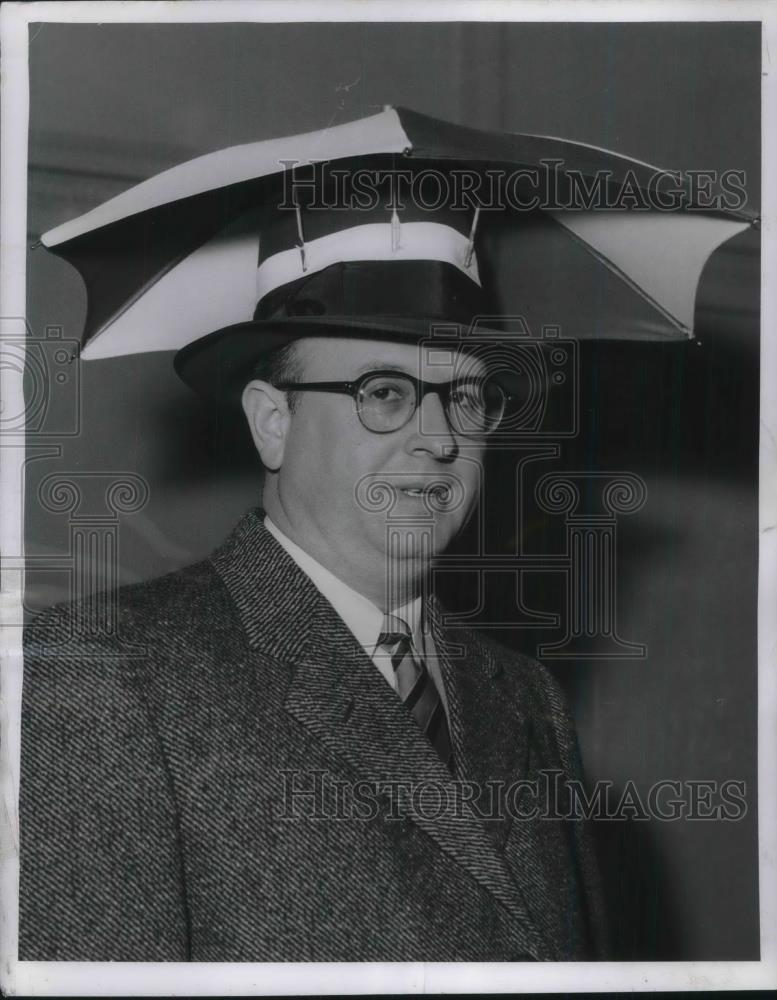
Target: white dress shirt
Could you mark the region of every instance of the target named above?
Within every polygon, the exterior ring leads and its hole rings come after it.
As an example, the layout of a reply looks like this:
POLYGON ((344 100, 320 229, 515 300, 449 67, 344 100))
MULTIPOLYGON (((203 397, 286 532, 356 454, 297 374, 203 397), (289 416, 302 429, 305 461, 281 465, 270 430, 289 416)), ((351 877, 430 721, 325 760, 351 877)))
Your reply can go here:
MULTIPOLYGON (((384 620, 384 613, 371 601, 354 590, 328 570, 288 537, 266 514, 264 525, 334 608, 390 686, 396 691, 397 681, 391 662, 390 654, 377 646, 384 620)), ((415 653, 422 657, 439 692, 450 725, 449 710, 442 677, 431 637, 423 628, 421 598, 417 597, 410 602, 389 612, 408 624, 415 653)))

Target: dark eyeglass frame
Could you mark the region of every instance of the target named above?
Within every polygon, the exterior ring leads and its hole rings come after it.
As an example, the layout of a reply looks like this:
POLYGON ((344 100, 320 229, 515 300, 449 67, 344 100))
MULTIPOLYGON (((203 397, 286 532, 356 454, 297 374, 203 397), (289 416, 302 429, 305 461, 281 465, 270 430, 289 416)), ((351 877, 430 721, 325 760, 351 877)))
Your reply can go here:
POLYGON ((416 378, 408 373, 391 369, 380 369, 366 372, 356 379, 349 381, 299 382, 287 381, 275 383, 275 387, 284 391, 310 391, 351 395, 355 402, 357 414, 363 426, 372 433, 381 434, 393 433, 405 427, 413 417, 426 396, 431 393, 437 394, 441 401, 446 419, 453 432, 466 437, 479 438, 487 437, 496 430, 500 423, 509 402, 513 398, 497 381, 489 381, 502 395, 502 407, 498 418, 491 418, 493 425, 485 429, 474 431, 465 431, 457 428, 450 415, 451 397, 454 391, 463 385, 476 385, 488 380, 469 377, 464 377, 444 382, 432 382, 416 378), (415 390, 415 405, 401 424, 394 428, 383 430, 376 430, 365 423, 362 414, 360 395, 365 384, 371 379, 380 378, 401 378, 412 384, 415 390))

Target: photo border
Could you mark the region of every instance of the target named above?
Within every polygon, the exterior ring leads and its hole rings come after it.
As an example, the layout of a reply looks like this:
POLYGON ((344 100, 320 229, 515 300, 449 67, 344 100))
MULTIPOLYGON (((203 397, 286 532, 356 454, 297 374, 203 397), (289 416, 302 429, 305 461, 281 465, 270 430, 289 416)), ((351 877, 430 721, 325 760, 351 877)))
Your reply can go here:
MULTIPOLYGON (((27 150, 29 110, 28 27, 32 22, 79 23, 176 23, 306 21, 482 21, 625 22, 762 21, 762 155, 761 412, 759 521, 759 662, 758 666, 759 856, 761 960, 754 962, 461 963, 52 963, 18 962, 18 796, 22 662, 21 629, 24 571, 7 565, 23 558, 23 437, 0 441, 1 550, 4 556, 0 610, 0 765, 2 805, 0 812, 0 988, 9 995, 225 995, 480 992, 754 989, 777 986, 777 677, 777 396, 777 329, 767 336, 776 321, 777 257, 774 234, 775 211, 777 80, 770 64, 770 53, 777 53, 777 11, 765 0, 732 4, 721 0, 687 0, 678 3, 601 0, 538 2, 533 0, 469 3, 422 0, 300 0, 281 2, 182 1, 177 3, 5 3, 0 10, 2 144, 0 200, 0 338, 14 338, 26 312, 26 270, 27 150)), ((10 407, 24 409, 21 371, 1 365, 0 394, 10 407)))

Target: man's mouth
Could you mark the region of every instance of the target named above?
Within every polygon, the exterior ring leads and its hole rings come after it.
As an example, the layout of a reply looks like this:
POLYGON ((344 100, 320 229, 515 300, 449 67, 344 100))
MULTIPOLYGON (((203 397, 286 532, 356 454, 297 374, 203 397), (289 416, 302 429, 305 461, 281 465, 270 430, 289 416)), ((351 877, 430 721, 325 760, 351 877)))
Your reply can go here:
POLYGON ((385 513, 391 511, 395 504, 404 502, 400 497, 405 497, 410 505, 404 513, 398 512, 403 517, 410 514, 414 516, 433 517, 438 514, 449 514, 458 509, 464 510, 466 506, 467 492, 465 485, 457 476, 441 472, 436 475, 397 473, 371 474, 363 477, 357 485, 356 502, 364 511, 385 513))
POLYGON ((444 484, 434 484, 434 485, 422 487, 400 487, 399 491, 408 496, 421 499, 428 498, 436 500, 439 502, 444 502, 451 492, 449 487, 444 484))

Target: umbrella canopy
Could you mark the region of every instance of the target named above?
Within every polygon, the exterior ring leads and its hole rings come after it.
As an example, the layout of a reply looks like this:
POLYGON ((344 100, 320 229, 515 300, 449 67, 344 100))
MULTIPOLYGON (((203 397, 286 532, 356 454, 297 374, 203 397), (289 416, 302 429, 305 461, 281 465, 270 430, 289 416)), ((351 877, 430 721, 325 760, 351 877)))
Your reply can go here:
POLYGON ((578 338, 687 339, 693 335, 696 289, 705 264, 717 246, 755 225, 757 217, 725 192, 704 190, 704 203, 687 179, 649 164, 588 145, 545 136, 494 133, 459 126, 401 108, 387 108, 379 114, 320 131, 231 147, 193 159, 147 180, 85 214, 42 235, 41 244, 76 267, 86 283, 88 304, 81 357, 88 360, 148 351, 181 350, 216 330, 252 321, 257 305, 257 269, 266 207, 288 198, 289 178, 303 188, 306 168, 322 163, 352 175, 357 171, 405 171, 409 185, 436 174, 449 185, 468 177, 464 192, 481 216, 481 239, 497 247, 489 256, 491 276, 501 288, 501 310, 552 323, 561 315, 575 317, 562 325, 564 333, 578 338), (620 292, 591 295, 587 267, 592 264, 614 279, 620 292))

